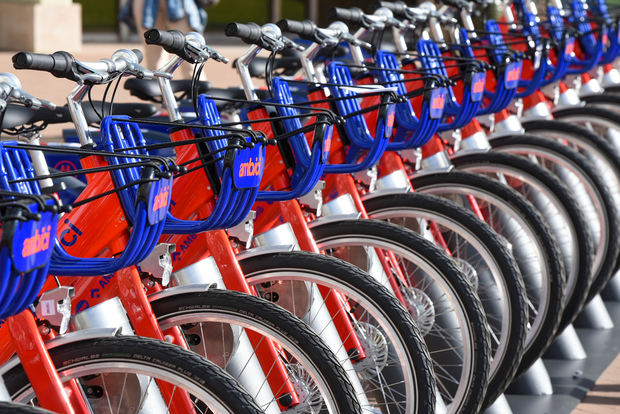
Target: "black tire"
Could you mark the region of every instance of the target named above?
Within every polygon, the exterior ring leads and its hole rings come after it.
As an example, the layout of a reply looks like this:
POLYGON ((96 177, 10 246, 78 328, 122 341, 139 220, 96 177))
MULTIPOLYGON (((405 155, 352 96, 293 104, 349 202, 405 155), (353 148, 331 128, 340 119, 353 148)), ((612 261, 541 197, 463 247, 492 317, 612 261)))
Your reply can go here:
MULTIPOLYGON (((239 292, 214 289, 202 292, 182 293, 153 300, 151 305, 162 329, 167 328, 166 319, 180 317, 184 315, 203 316, 210 315, 209 322, 218 322, 217 315, 233 315, 235 319, 255 328, 259 334, 264 332, 276 334, 287 339, 314 367, 313 374, 320 376, 320 380, 327 384, 337 413, 352 413, 361 411, 355 392, 347 377, 346 373, 334 355, 316 334, 301 320, 283 308, 263 299, 239 292)), ((287 349, 291 347, 277 341, 276 337, 268 336, 287 349)), ((268 337, 263 334, 262 338, 268 337)))
POLYGON ((0 402, 0 414, 52 414, 52 412, 50 411, 28 405, 12 403, 8 402, 0 402))
MULTIPOLYGON (((538 208, 537 198, 545 197, 539 202, 544 209, 546 203, 556 203, 556 208, 551 211, 553 215, 557 215, 559 210, 563 210, 563 215, 568 218, 569 223, 563 220, 555 226, 550 225, 556 237, 556 241, 566 236, 566 225, 572 226, 569 242, 574 238, 577 244, 577 265, 573 269, 567 257, 564 262, 565 268, 568 274, 573 276, 567 280, 567 296, 559 330, 562 330, 575 319, 585 304, 594 275, 592 269, 594 254, 594 244, 591 233, 585 218, 577 202, 568 189, 557 177, 547 170, 526 159, 509 154, 495 152, 473 153, 456 154, 452 159, 453 164, 459 169, 476 173, 482 173, 476 167, 497 166, 506 178, 515 176, 516 180, 507 180, 511 187, 516 189, 538 208), (526 193, 532 188, 520 185, 520 179, 525 177, 541 187, 532 190, 534 200, 530 200, 526 193)), ((548 217, 539 209, 545 219, 555 219, 555 217, 548 217)))
MULTIPOLYGON (((604 139, 604 132, 602 135, 600 131, 592 130, 588 129, 577 121, 579 119, 589 119, 591 123, 593 121, 599 122, 601 126, 604 125, 609 128, 620 130, 620 114, 618 113, 603 107, 591 104, 584 107, 580 106, 563 108, 558 110, 553 111, 553 117, 557 120, 572 125, 577 125, 599 135, 604 139)), ((607 100, 615 98, 612 94, 607 100)), ((591 100, 595 103, 597 98, 591 98, 591 100)), ((616 149, 616 153, 618 153, 618 149, 616 149)))
POLYGON ((409 314, 392 294, 368 275, 356 267, 345 262, 328 256, 306 252, 282 252, 242 258, 238 261, 250 285, 255 286, 268 279, 270 274, 281 272, 297 272, 317 278, 317 283, 324 286, 328 283, 344 287, 354 292, 373 306, 375 311, 391 324, 392 330, 398 334, 398 339, 407 353, 407 357, 412 363, 413 375, 415 379, 415 394, 420 399, 414 403, 416 408, 412 414, 419 413, 434 413, 436 386, 432 368, 432 362, 420 333, 409 314))
MULTIPOLYGON (((573 148, 593 163, 596 169, 602 177, 615 204, 620 206, 620 156, 615 149, 613 145, 598 135, 585 128, 568 123, 554 120, 540 120, 522 123, 526 132, 546 138, 550 135, 552 140, 554 136, 560 136, 567 140, 570 137, 574 137, 576 142, 584 145, 584 148, 573 148)), ((606 286, 608 280, 603 283, 597 283, 592 287, 588 300, 590 300, 606 286)), ((616 257, 615 271, 620 270, 620 257, 616 257)), ((570 147, 574 147, 576 144, 569 142, 570 147)))
POLYGON ((606 246, 598 247, 606 252, 597 274, 595 275, 590 288, 587 300, 589 300, 601 291, 617 270, 616 265, 617 259, 620 255, 620 216, 615 202, 605 182, 594 165, 578 152, 565 145, 546 138, 530 135, 513 135, 494 139, 490 141, 494 150, 507 152, 518 151, 519 155, 525 157, 528 150, 532 152, 539 148, 545 151, 550 151, 581 172, 591 183, 592 192, 596 192, 603 208, 605 217, 603 225, 606 226, 609 235, 606 246))
POLYGON ((608 88, 605 88, 605 92, 601 94, 593 95, 589 95, 579 98, 586 103, 587 108, 595 107, 599 107, 615 113, 620 115, 620 90, 614 91, 611 93, 608 92, 608 88))
MULTIPOLYGON (((61 345, 47 350, 62 380, 63 374, 74 375, 76 369, 95 369, 98 364, 124 363, 142 367, 145 371, 163 372, 197 388, 207 390, 224 407, 231 413, 252 413, 259 414, 263 412, 236 381, 217 366, 205 360, 194 353, 184 350, 177 346, 148 338, 128 336, 119 336, 85 340, 61 345)), ((17 365, 4 374, 5 386, 14 400, 22 393, 27 393, 30 386, 27 376, 21 365, 17 365)), ((91 373, 88 377, 96 376, 91 373)))
MULTIPOLYGON (((381 221, 364 219, 360 220, 344 220, 319 224, 310 228, 320 250, 325 250, 325 243, 341 245, 340 240, 355 238, 361 245, 373 247, 396 254, 397 259, 403 257, 403 251, 412 255, 411 260, 415 257, 429 265, 441 275, 442 281, 450 287, 441 291, 440 296, 447 297, 450 291, 466 319, 471 342, 470 357, 474 362, 467 378, 458 385, 466 386, 466 392, 459 402, 444 399, 450 406, 451 412, 478 412, 484 399, 489 373, 491 359, 490 336, 483 307, 473 287, 455 263, 446 256, 441 249, 410 230, 381 221)), ((425 339, 431 358, 435 357, 435 373, 449 373, 456 377, 467 373, 451 372, 450 367, 440 368, 442 359, 446 359, 446 351, 439 351, 451 346, 449 342, 441 341, 429 334, 425 339)), ((448 384, 439 385, 439 391, 447 391, 448 384)), ((409 280, 410 286, 414 286, 415 280, 409 280)), ((442 376, 438 375, 437 381, 441 383, 442 376)), ((454 361, 452 354, 449 359, 454 361)), ((426 283, 420 282, 427 287, 426 283)))
POLYGON ((604 95, 609 94, 620 94, 620 85, 611 85, 613 86, 608 86, 604 88, 604 95))
POLYGON ((508 303, 509 313, 508 317, 509 333, 503 358, 498 363, 495 373, 490 379, 485 402, 485 407, 489 405, 507 388, 516 374, 523 354, 528 322, 528 313, 526 291, 517 265, 511 253, 506 246, 505 242, 487 224, 482 221, 472 212, 443 198, 426 194, 414 193, 378 195, 363 201, 368 213, 372 218, 376 216, 386 220, 391 216, 398 218, 398 211, 412 210, 423 215, 428 212, 430 218, 441 216, 444 223, 454 223, 452 227, 457 228, 460 233, 475 238, 495 261, 495 265, 499 268, 508 303))
POLYGON ((527 344, 519 370, 521 372, 530 367, 545 351, 553 339, 559 326, 564 305, 563 298, 565 279, 565 271, 562 260, 561 252, 547 225, 535 208, 516 191, 490 178, 465 172, 453 170, 447 173, 422 175, 412 179, 413 188, 419 192, 442 194, 442 188, 447 186, 450 192, 457 188, 465 193, 480 192, 497 201, 502 205, 511 209, 513 213, 526 223, 542 249, 542 254, 548 270, 547 279, 542 281, 547 292, 547 306, 540 318, 538 331, 527 344))

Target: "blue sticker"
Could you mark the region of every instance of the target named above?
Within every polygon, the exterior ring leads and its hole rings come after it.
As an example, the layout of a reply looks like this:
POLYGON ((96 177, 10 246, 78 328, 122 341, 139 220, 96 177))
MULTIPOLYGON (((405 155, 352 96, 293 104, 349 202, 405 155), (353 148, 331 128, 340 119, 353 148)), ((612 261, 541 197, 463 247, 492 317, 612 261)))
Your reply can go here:
POLYGON ((517 87, 521 76, 522 60, 518 62, 514 62, 508 65, 505 70, 505 89, 513 89, 517 87))
POLYGON ((323 163, 327 163, 329 158, 332 140, 333 132, 333 125, 328 125, 325 134, 323 142, 323 151, 322 155, 323 155, 322 159, 323 163))
POLYGON ((387 106, 387 107, 385 134, 384 136, 387 138, 391 138, 392 136, 395 120, 395 116, 396 106, 397 105, 391 104, 387 106))
POLYGON ((573 53, 574 52, 575 40, 573 37, 566 42, 564 53, 565 57, 570 57, 573 53))
POLYGON ((262 177, 264 169, 264 161, 265 153, 261 144, 256 144, 253 149, 248 148, 240 150, 237 152, 234 163, 234 184, 239 189, 258 187, 262 177))
POLYGON ((446 94, 446 89, 442 87, 440 88, 434 89, 431 91, 430 104, 430 119, 439 119, 442 117, 444 110, 446 94))
POLYGON ((166 217, 166 213, 168 212, 171 198, 172 180, 171 178, 169 179, 161 179, 158 181, 152 183, 147 207, 148 209, 148 219, 150 224, 153 225, 161 221, 166 217))
POLYGON ((57 222, 56 215, 49 212, 45 212, 41 214, 41 220, 37 221, 33 220, 22 222, 18 222, 12 244, 12 256, 15 269, 20 272, 28 272, 34 269, 45 266, 51 257, 54 238, 56 236, 57 222))
POLYGON ((477 72, 472 75, 471 94, 471 98, 473 102, 478 102, 482 99, 484 91, 486 80, 486 72, 477 72))

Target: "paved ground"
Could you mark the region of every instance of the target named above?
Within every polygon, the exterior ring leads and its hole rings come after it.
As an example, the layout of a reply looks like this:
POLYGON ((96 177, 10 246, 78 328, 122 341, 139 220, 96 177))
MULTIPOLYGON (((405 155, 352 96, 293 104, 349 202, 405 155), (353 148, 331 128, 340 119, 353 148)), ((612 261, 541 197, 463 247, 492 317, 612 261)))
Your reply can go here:
MULTIPOLYGON (((75 85, 72 81, 56 78, 47 73, 27 70, 16 71, 12 65, 11 58, 15 52, 0 51, 0 72, 10 72, 16 74, 20 80, 24 90, 35 96, 49 100, 59 105, 64 105, 67 95, 75 85)), ((78 60, 91 61, 110 57, 113 52, 121 48, 134 49, 132 48, 142 49, 142 45, 138 43, 106 43, 97 42, 93 43, 85 43, 81 52, 74 54, 78 60)), ((226 65, 215 62, 207 62, 204 71, 208 79, 215 86, 222 87, 235 86, 239 85, 238 78, 230 63, 226 65)), ((221 53, 232 60, 242 54, 246 49, 243 43, 215 37, 218 41, 212 44, 221 53)), ((46 130, 44 135, 47 139, 54 140, 60 136, 62 128, 71 126, 52 125, 46 130)), ((128 92, 120 85, 115 102, 123 102, 136 101, 138 98, 131 97, 128 92)), ((93 88, 93 99, 100 99, 104 91, 104 87, 93 88)))
POLYGON ((573 412, 573 414, 610 414, 620 412, 620 354, 603 373, 596 383, 594 387, 587 395, 583 401, 573 412))

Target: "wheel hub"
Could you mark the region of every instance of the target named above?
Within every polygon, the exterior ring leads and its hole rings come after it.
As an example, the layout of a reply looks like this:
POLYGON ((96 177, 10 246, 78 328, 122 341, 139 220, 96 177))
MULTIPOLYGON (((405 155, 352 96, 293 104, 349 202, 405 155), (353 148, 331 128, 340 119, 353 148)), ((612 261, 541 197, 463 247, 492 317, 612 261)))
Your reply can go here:
POLYGON ((478 289, 478 277, 477 272, 473 266, 468 262, 462 259, 458 258, 452 259, 455 261, 459 268, 464 274, 467 280, 473 287, 476 292, 478 289))
POLYGON ((359 361, 354 364, 357 373, 365 379, 369 379, 374 378, 384 369, 387 364, 389 350, 387 341, 383 333, 377 327, 365 322, 358 322, 356 325, 356 332, 367 357, 359 361))
POLYGON ((298 364, 292 363, 287 365, 287 369, 300 403, 284 411, 288 414, 304 414, 317 413, 321 411, 323 403, 322 397, 315 383, 305 368, 298 364))
POLYGON ((416 288, 408 287, 402 290, 402 292, 407 305, 408 310, 417 324, 422 334, 423 335, 427 335, 431 330, 435 322, 435 309, 432 300, 421 290, 416 288))

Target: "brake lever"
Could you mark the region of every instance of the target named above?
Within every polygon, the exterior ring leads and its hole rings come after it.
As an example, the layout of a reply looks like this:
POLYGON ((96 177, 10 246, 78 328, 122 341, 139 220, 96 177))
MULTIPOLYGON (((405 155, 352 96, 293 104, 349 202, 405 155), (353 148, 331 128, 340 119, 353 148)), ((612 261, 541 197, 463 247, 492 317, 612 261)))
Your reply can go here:
POLYGON ((301 52, 305 50, 305 48, 284 36, 282 36, 281 40, 283 43, 287 48, 291 48, 293 49, 301 52))
POLYGON ((349 33, 345 33, 343 31, 340 37, 343 41, 353 44, 353 45, 362 47, 368 50, 372 50, 372 46, 370 43, 359 40, 349 33))
POLYGON ((17 88, 13 88, 9 96, 28 107, 32 107, 36 109, 43 107, 52 110, 56 109, 56 105, 49 101, 35 97, 22 90, 17 88))
POLYGON ((208 46, 206 46, 206 50, 208 54, 209 52, 210 58, 222 63, 228 63, 230 60, 226 57, 221 54, 216 50, 208 46))
POLYGON ((261 40, 265 47, 264 48, 272 51, 275 52, 279 51, 285 48, 286 46, 283 42, 276 38, 269 35, 270 34, 263 33, 261 36, 261 40))

